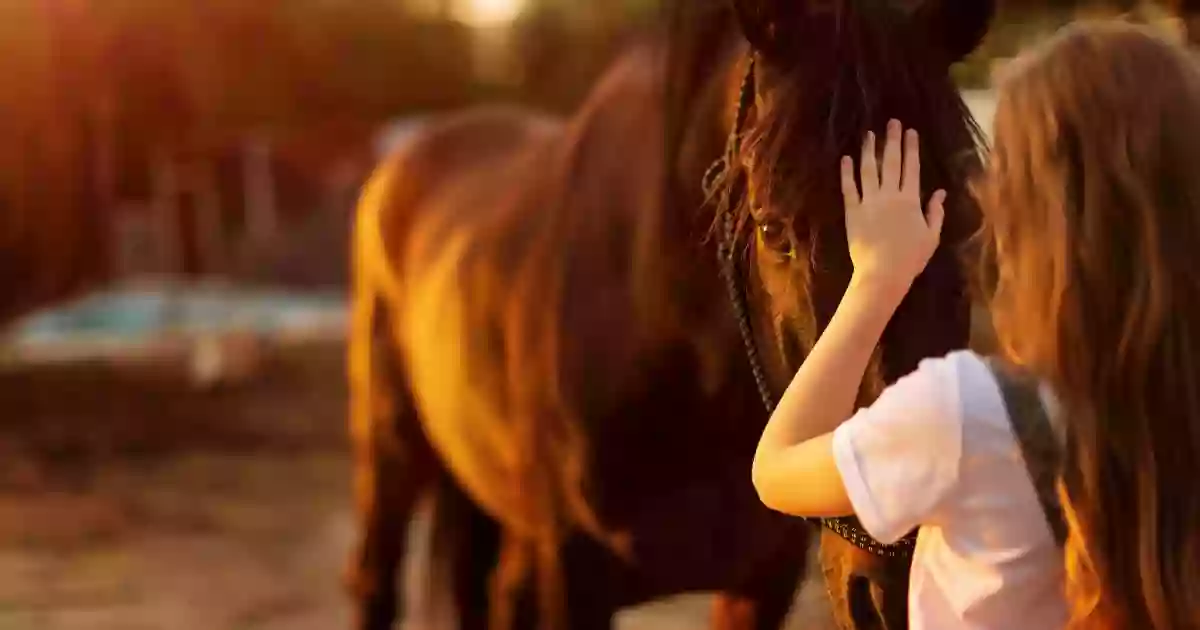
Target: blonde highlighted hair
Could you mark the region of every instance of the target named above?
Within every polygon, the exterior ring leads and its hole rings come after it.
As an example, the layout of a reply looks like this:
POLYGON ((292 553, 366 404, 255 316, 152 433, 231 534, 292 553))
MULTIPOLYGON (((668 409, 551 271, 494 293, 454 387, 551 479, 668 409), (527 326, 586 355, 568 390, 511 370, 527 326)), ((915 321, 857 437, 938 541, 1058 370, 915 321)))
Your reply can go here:
POLYGON ((992 156, 976 190, 984 215, 984 265, 991 288, 990 303, 1000 347, 1052 385, 1061 401, 1068 433, 1060 488, 1070 532, 1065 555, 1072 629, 1200 629, 1200 442, 1200 69, 1189 51, 1157 31, 1125 22, 1078 22, 1012 62, 1001 77, 992 156))

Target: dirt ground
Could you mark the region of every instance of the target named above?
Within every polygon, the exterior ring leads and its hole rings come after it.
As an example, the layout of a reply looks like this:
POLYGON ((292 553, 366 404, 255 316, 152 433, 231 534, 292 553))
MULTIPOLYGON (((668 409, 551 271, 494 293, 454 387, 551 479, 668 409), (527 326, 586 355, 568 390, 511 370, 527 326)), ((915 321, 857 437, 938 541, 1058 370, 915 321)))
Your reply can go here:
MULTIPOLYGON (((199 393, 186 391, 168 368, 85 366, 0 374, 0 583, 0 630, 328 630, 349 627, 349 613, 340 582, 342 565, 353 536, 348 457, 341 426, 344 403, 338 349, 275 357, 267 376, 253 386, 199 393)), ((691 596, 622 613, 620 630, 706 628, 707 597, 691 596)), ((818 588, 806 593, 789 627, 810 630, 828 627, 818 588)))

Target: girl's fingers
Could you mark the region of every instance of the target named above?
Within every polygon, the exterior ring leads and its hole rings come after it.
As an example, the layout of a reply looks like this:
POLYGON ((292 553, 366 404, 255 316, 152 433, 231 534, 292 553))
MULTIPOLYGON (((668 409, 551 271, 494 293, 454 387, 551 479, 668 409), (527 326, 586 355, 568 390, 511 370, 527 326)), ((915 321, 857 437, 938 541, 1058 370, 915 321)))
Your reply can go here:
POLYGON ((904 151, 903 178, 901 186, 902 191, 919 195, 921 183, 920 168, 920 151, 919 136, 916 130, 909 129, 906 133, 904 143, 904 151))
POLYGON ((868 132, 863 148, 860 165, 861 192, 863 199, 879 191, 880 183, 880 178, 876 160, 876 141, 874 132, 868 132))
POLYGON ((848 156, 843 156, 840 163, 841 177, 841 187, 844 200, 845 210, 849 212, 860 204, 861 200, 856 182, 855 181, 852 159, 848 156))
POLYGON ((899 121, 892 119, 887 126, 886 138, 882 161, 881 190, 898 190, 901 184, 902 152, 903 129, 899 121))
POLYGON ((931 233, 940 240, 940 236, 944 222, 945 214, 944 202, 947 194, 945 190, 938 189, 931 197, 926 218, 931 233))

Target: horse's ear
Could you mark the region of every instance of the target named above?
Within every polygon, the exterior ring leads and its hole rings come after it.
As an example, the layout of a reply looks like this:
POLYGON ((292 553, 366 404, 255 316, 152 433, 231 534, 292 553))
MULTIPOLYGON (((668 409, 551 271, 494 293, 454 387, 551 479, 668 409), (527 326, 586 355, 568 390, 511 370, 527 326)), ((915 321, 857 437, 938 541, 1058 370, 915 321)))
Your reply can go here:
POLYGON ((964 58, 977 48, 987 33, 996 7, 996 0, 930 0, 921 7, 915 17, 921 28, 939 47, 946 55, 948 63, 954 63, 964 58))
POLYGON ((769 55, 781 54, 782 46, 777 37, 780 17, 777 13, 780 0, 730 0, 733 9, 743 35, 756 51, 769 55))

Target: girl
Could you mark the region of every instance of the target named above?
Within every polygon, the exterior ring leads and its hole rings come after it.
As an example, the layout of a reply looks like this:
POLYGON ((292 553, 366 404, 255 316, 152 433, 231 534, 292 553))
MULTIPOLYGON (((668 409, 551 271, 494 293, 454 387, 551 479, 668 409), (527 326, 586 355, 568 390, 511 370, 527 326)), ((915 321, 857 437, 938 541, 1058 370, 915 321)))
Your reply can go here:
POLYGON ((1042 397, 1062 445, 1058 498, 1067 526, 1066 567, 1014 434, 995 372, 976 353, 960 352, 925 363, 851 418, 863 371, 893 311, 936 247, 945 193, 935 192, 922 216, 917 134, 891 122, 879 168, 870 134, 860 163, 861 191, 849 157, 841 163, 848 237, 855 274, 836 315, 798 372, 764 432, 754 463, 753 480, 764 503, 775 509, 804 517, 856 514, 872 536, 889 543, 920 526, 911 576, 910 619, 913 630, 1078 628, 1179 630, 1200 628, 1200 422, 1200 70, 1186 50, 1141 28, 1121 23, 1068 26, 1048 43, 1013 62, 1001 86, 995 122, 995 150, 977 192, 985 217, 984 235, 995 282, 990 305, 1005 360, 1041 381, 1042 397))

